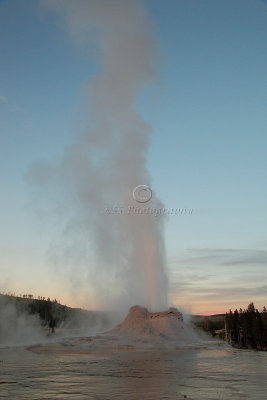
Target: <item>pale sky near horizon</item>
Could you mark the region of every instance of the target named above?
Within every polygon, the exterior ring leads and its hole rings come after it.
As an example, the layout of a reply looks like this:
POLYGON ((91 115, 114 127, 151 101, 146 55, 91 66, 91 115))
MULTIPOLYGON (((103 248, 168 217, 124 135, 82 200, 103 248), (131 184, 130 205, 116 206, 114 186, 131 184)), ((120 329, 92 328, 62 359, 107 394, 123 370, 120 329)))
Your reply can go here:
MULTIPOLYGON (((165 228, 165 242, 167 253, 167 266, 170 285, 170 304, 181 307, 193 313, 220 313, 236 307, 246 307, 252 300, 260 310, 267 302, 267 206, 266 64, 267 2, 258 0, 164 0, 146 0, 144 3, 152 23, 159 50, 156 81, 141 94, 135 107, 154 130, 147 162, 152 182, 152 187, 167 208, 193 208, 192 215, 170 216, 165 228)), ((69 271, 59 273, 49 257, 48 250, 56 230, 32 209, 32 189, 26 176, 33 161, 44 159, 51 160, 58 159, 81 126, 85 105, 85 87, 99 67, 95 61, 95 47, 89 54, 71 40, 62 22, 56 15, 43 9, 37 1, 0 0, 0 171, 1 191, 0 224, 0 292, 27 293, 60 299, 62 303, 89 308, 97 307, 90 295, 90 289, 78 297, 72 294, 69 271)))

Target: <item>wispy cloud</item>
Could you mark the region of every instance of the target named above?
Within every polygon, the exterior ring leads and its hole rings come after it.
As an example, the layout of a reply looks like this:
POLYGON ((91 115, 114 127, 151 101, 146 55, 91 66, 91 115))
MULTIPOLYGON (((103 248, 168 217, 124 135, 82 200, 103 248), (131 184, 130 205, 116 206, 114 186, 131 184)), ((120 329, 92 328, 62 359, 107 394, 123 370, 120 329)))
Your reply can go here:
POLYGON ((225 311, 234 307, 246 307, 250 301, 258 302, 260 308, 265 301, 267 292, 267 251, 256 249, 232 249, 228 248, 216 249, 206 249, 188 249, 182 257, 170 260, 168 268, 169 269, 170 287, 169 293, 173 303, 178 305, 190 303, 194 311, 211 312, 225 311))
POLYGON ((183 293, 183 295, 187 294, 191 297, 196 297, 202 300, 204 299, 208 300, 219 299, 240 298, 240 296, 250 299, 251 298, 257 298, 266 295, 267 291, 267 285, 262 285, 254 287, 244 286, 241 284, 237 286, 236 282, 231 285, 227 287, 222 285, 219 285, 211 287, 204 287, 200 285, 192 284, 181 285, 181 284, 176 282, 172 284, 171 288, 172 292, 183 293))
POLYGON ((203 265, 204 264, 209 265, 211 264, 220 266, 247 265, 252 265, 258 264, 267 266, 267 250, 251 249, 225 249, 188 249, 185 257, 177 261, 181 264, 195 266, 193 265, 199 264, 203 265))

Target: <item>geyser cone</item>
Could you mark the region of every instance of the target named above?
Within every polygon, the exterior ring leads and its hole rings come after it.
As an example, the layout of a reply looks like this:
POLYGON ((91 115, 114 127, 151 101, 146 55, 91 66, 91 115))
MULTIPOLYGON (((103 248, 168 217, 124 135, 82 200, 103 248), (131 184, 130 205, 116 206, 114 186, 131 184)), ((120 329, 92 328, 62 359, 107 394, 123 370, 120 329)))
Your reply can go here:
POLYGON ((133 337, 137 339, 145 336, 147 339, 152 341, 156 338, 164 340, 177 340, 181 344, 186 344, 195 342, 199 340, 193 328, 184 323, 182 313, 174 308, 169 308, 168 310, 160 312, 149 312, 147 308, 139 306, 134 306, 130 308, 129 312, 124 321, 109 332, 109 333, 123 336, 133 337))

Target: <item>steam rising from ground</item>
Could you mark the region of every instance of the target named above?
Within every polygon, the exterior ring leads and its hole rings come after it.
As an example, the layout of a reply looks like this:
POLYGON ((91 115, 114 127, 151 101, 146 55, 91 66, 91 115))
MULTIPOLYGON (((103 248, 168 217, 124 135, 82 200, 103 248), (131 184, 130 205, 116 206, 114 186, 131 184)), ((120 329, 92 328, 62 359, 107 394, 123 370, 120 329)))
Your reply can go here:
MULTIPOLYGON (((90 40, 95 39, 100 50, 100 72, 91 81, 89 93, 88 126, 65 151, 62 160, 57 164, 36 164, 32 170, 32 174, 37 182, 50 191, 53 186, 59 195, 57 201, 66 207, 68 216, 64 229, 63 254, 73 268, 71 273, 73 282, 77 281, 77 288, 81 291, 81 281, 86 286, 89 281, 94 290, 93 295, 98 306, 108 308, 121 306, 125 311, 132 305, 138 303, 152 310, 167 309, 167 280, 164 269, 165 253, 163 238, 163 219, 147 215, 122 214, 108 215, 105 211, 105 207, 121 206, 126 208, 140 206, 132 197, 132 191, 139 184, 149 184, 150 180, 146 167, 146 156, 150 141, 151 128, 135 110, 136 97, 142 88, 153 79, 157 53, 150 22, 147 17, 141 1, 123 0, 80 0, 46 1, 42 3, 64 18, 71 36, 90 51, 90 40)), ((153 195, 148 207, 162 207, 160 201, 153 195)))
POLYGON ((0 346, 5 345, 25 345, 43 342, 45 341, 45 335, 44 331, 41 326, 41 322, 37 314, 31 315, 25 312, 21 312, 15 304, 9 303, 4 299, 0 297, 0 346))
POLYGON ((0 294, 0 346, 12 346, 31 345, 39 343, 47 343, 67 337, 72 337, 84 335, 93 335, 100 331, 104 331, 111 328, 116 317, 110 313, 108 313, 69 308, 53 302, 37 300, 35 299, 31 300, 0 294), (56 332, 56 335, 51 333, 56 332))

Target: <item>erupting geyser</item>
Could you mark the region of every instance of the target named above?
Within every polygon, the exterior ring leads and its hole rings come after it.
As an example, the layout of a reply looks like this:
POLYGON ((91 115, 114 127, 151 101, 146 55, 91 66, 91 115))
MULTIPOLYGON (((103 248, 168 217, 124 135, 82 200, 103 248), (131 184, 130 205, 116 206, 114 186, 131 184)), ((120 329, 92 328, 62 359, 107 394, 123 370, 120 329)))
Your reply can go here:
MULTIPOLYGON (((98 308, 127 310, 131 305, 139 303, 154 311, 166 309, 168 305, 167 277, 165 271, 165 250, 163 236, 164 216, 156 217, 152 215, 135 215, 125 212, 120 215, 109 214, 104 210, 118 208, 126 210, 137 205, 132 196, 133 189, 140 184, 150 185, 150 178, 146 165, 146 157, 150 142, 151 128, 137 111, 136 102, 138 93, 154 78, 154 67, 157 57, 155 41, 152 32, 151 23, 140 0, 60 0, 56 1, 44 0, 43 5, 53 10, 65 19, 70 35, 92 56, 92 39, 96 39, 99 49, 97 63, 98 72, 87 85, 89 93, 89 103, 86 125, 71 145, 67 147, 62 159, 59 163, 50 165, 45 164, 33 166, 33 175, 45 188, 52 183, 54 190, 48 189, 45 193, 53 193, 53 205, 58 192, 58 209, 62 210, 62 198, 66 210, 67 220, 63 228, 63 243, 56 244, 50 252, 58 265, 70 266, 71 283, 75 292, 75 297, 87 290, 90 291, 90 305, 98 308)), ((150 208, 163 208, 161 203, 154 193, 149 203, 150 208)))

